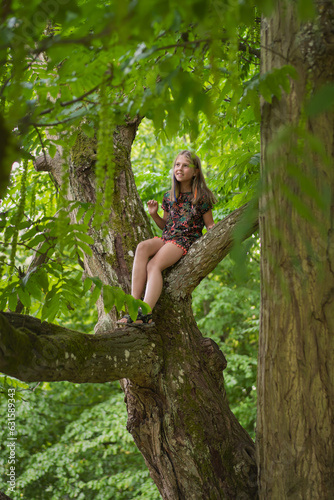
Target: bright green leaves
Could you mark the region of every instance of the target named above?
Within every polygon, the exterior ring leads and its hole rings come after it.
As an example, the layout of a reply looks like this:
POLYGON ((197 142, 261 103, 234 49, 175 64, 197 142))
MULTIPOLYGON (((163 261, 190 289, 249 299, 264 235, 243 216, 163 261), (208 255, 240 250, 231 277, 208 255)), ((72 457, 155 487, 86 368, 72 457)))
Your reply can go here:
POLYGON ((119 311, 124 311, 127 309, 130 316, 134 321, 137 316, 139 307, 141 307, 145 315, 150 311, 150 307, 143 301, 135 299, 130 295, 126 294, 121 288, 104 284, 103 284, 99 278, 95 277, 89 277, 85 279, 83 289, 85 294, 89 290, 91 290, 90 302, 94 305, 101 295, 103 301, 105 313, 108 314, 114 306, 119 311))
MULTIPOLYGON (((0 393, 8 395, 8 389, 15 389, 15 395, 13 391, 10 391, 9 395, 15 398, 16 401, 24 399, 23 396, 24 391, 29 390, 29 384, 28 384, 17 379, 9 376, 0 374, 0 393)), ((8 399, 2 397, 2 401, 6 401, 6 404, 8 404, 8 399)), ((6 408, 5 412, 8 409, 6 408)))
POLYGON ((103 301, 104 305, 104 309, 106 313, 110 312, 114 305, 118 311, 125 310, 126 307, 133 322, 137 317, 139 307, 141 307, 145 315, 150 311, 150 307, 144 302, 140 300, 135 299, 130 295, 124 293, 122 289, 108 285, 102 285, 101 283, 103 301))
POLYGON ((90 204, 77 202, 71 203, 59 211, 56 217, 45 215, 47 208, 54 212, 54 207, 45 186, 47 177, 44 177, 44 184, 39 184, 41 176, 24 169, 22 174, 27 176, 27 182, 22 184, 25 188, 21 188, 21 199, 27 198, 25 211, 21 202, 17 201, 17 179, 20 179, 20 168, 13 171, 12 186, 1 205, 2 210, 0 228, 1 253, 0 310, 25 311, 38 316, 43 320, 53 321, 57 317, 67 315, 77 307, 83 308, 84 293, 81 278, 82 273, 75 263, 78 258, 83 259, 85 255, 91 255, 91 245, 95 242, 90 235, 89 224, 94 210, 90 204), (71 213, 76 215, 80 223, 71 223, 71 213))
MULTIPOLYGON (((59 247, 61 252, 69 251, 69 256, 75 257, 73 256, 78 255, 82 258, 85 256, 83 254, 92 255, 92 251, 89 245, 93 245, 94 241, 93 239, 87 232, 89 229, 88 225, 84 224, 72 224, 68 218, 66 221, 67 222, 66 226, 62 228, 62 235, 63 237, 59 239, 59 247), (65 236, 65 232, 67 233, 65 236)), ((57 227, 55 231, 57 234, 57 227)))
POLYGON ((220 195, 225 197, 225 208, 233 209, 248 201, 254 197, 258 196, 259 180, 260 154, 259 124, 260 120, 260 94, 270 104, 274 98, 280 100, 283 92, 289 93, 290 89, 290 78, 298 78, 295 69, 288 65, 262 75, 256 74, 248 80, 244 81, 242 86, 233 86, 233 81, 227 78, 217 102, 225 112, 222 119, 218 136, 222 141, 223 147, 221 151, 213 155, 210 159, 210 163, 219 166, 220 176, 216 177, 214 184, 220 195))
MULTIPOLYGON (((253 6, 246 7, 244 2, 213 2, 187 0, 182 3, 154 1, 148 4, 141 2, 107 3, 86 1, 79 4, 70 0, 60 6, 56 1, 50 10, 44 2, 24 4, 16 3, 11 14, 17 19, 5 28, 16 40, 15 48, 21 56, 17 58, 15 72, 8 59, 9 83, 3 90, 13 129, 18 122, 24 123, 22 134, 25 149, 38 153, 45 150, 54 156, 56 143, 62 146, 70 145, 72 132, 69 127, 77 128, 85 120, 86 133, 91 137, 94 125, 101 120, 102 98, 99 106, 98 89, 102 82, 108 82, 101 96, 108 94, 108 103, 114 126, 127 116, 144 115, 153 120, 157 134, 163 133, 169 140, 185 127, 192 141, 200 134, 200 114, 204 114, 210 123, 218 110, 215 104, 215 92, 227 63, 236 66, 234 56, 239 37, 247 33, 239 31, 239 24, 253 25, 253 6), (44 59, 34 57, 39 50, 46 54, 44 59), (65 142, 61 132, 66 132, 65 142), (43 133, 47 127, 49 134, 43 133), (29 30, 29 22, 33 24, 29 30)), ((253 36, 248 36, 253 29, 248 28, 247 43, 257 43, 253 36)), ((252 64, 252 58, 247 55, 246 65, 252 64)), ((13 49, 7 36, 9 51, 13 49)))

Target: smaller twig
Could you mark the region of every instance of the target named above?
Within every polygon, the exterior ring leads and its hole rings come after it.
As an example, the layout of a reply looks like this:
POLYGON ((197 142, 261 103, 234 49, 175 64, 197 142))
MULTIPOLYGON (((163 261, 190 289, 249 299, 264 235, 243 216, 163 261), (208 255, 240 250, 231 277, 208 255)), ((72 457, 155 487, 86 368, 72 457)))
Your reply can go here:
MULTIPOLYGON (((39 253, 39 254, 44 256, 45 254, 45 252, 41 252, 38 250, 24 243, 20 242, 18 242, 17 245, 22 246, 34 252, 39 253)), ((57 262, 53 259, 49 258, 50 261, 55 263, 57 262)), ((6 243, 0 240, 0 244, 3 245, 6 243)))
POLYGON ((46 162, 47 164, 47 160, 46 153, 43 141, 40 133, 37 127, 35 125, 34 127, 37 133, 41 144, 44 157, 45 164, 46 162))

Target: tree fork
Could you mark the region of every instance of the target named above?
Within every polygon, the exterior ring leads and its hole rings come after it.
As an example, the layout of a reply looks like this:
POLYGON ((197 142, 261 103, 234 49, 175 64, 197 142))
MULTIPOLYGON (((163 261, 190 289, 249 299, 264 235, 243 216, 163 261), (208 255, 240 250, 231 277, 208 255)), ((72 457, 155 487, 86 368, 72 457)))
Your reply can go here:
POLYGON ((128 380, 124 383, 128 413, 128 428, 145 459, 148 468, 164 499, 233 499, 242 498, 253 499, 257 498, 257 474, 254 445, 247 432, 243 430, 229 408, 224 387, 223 370, 226 366, 226 360, 216 344, 210 339, 203 338, 192 315, 190 297, 178 302, 178 306, 173 308, 165 295, 158 310, 159 332, 162 336, 164 348, 164 359, 162 368, 153 387, 149 388, 139 387, 128 380))

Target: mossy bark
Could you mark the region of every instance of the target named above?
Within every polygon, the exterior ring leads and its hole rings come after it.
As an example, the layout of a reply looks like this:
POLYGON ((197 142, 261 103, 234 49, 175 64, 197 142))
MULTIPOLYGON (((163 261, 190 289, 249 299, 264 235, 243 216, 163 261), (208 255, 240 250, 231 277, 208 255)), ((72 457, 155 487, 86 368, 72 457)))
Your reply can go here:
MULTIPOLYGON (((84 265, 88 276, 99 276, 103 283, 121 287, 126 293, 130 293, 131 285, 131 273, 134 250, 139 242, 152 236, 148 220, 136 188, 130 162, 130 156, 131 148, 140 120, 138 119, 116 128, 113 135, 115 168, 114 173, 114 183, 113 203, 110 209, 108 220, 108 230, 107 235, 103 234, 103 228, 96 228, 92 223, 90 233, 94 240, 92 247, 93 256, 86 255, 84 265)), ((71 153, 70 166, 69 170, 70 180, 69 198, 84 202, 95 203, 96 197, 96 183, 95 176, 96 148, 95 140, 87 137, 81 132, 71 153)), ((99 315, 99 320, 95 330, 98 334, 116 327, 117 314, 114 308, 107 316, 104 312, 101 299, 97 304, 99 315)), ((59 176, 54 173, 55 178, 59 181, 59 176)))
POLYGON ((295 2, 279 2, 276 14, 262 23, 262 73, 289 63, 297 68, 298 78, 291 82, 291 92, 278 102, 262 102, 262 164, 263 194, 261 199, 260 216, 262 255, 261 275, 262 280, 261 319, 258 376, 257 452, 259 465, 260 499, 332 499, 334 488, 334 417, 333 412, 334 390, 334 277, 333 231, 334 223, 334 113, 330 110, 312 115, 306 114, 304 106, 308 99, 324 85, 334 81, 334 6, 332 2, 317 2, 318 14, 314 21, 303 25, 298 21, 295 2), (284 135, 288 140, 278 140, 284 135))
POLYGON ((128 427, 145 459, 152 476, 164 499, 224 499, 257 498, 257 481, 253 442, 230 411, 224 389, 223 370, 227 364, 224 356, 213 341, 203 338, 197 327, 191 311, 190 298, 180 300, 176 306, 165 296, 162 300, 157 314, 158 330, 163 346, 163 368, 147 388, 140 387, 131 380, 126 382, 126 398, 129 416, 128 427))

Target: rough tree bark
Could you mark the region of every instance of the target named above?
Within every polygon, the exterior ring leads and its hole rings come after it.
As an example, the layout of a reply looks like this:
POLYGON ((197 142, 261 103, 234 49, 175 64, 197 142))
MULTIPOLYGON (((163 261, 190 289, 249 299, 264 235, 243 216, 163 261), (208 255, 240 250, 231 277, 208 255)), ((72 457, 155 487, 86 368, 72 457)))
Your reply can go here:
POLYGON ((270 19, 264 20, 262 28, 262 73, 292 63, 297 69, 299 77, 291 83, 291 94, 283 96, 280 102, 262 103, 262 174, 264 189, 260 206, 260 231, 262 250, 262 291, 258 381, 257 453, 259 466, 260 499, 333 499, 334 485, 334 419, 333 412, 334 390, 334 195, 334 116, 332 110, 312 116, 305 116, 304 105, 310 95, 334 80, 334 6, 332 1, 316 1, 318 14, 314 22, 302 25, 298 21, 295 2, 279 1, 275 15, 270 19), (284 135, 290 138, 283 143, 277 139, 287 125, 284 135), (323 145, 323 152, 313 139, 318 137, 323 145), (309 134, 302 133, 303 126, 309 134), (269 144, 274 145, 269 152, 269 144))
MULTIPOLYGON (((116 312, 105 315, 101 303, 95 336, 73 332, 20 315, 0 314, 0 370, 24 380, 67 380, 75 382, 98 382, 122 379, 128 413, 128 427, 164 499, 257 499, 257 486, 254 444, 229 409, 224 389, 223 370, 226 365, 225 358, 214 342, 203 337, 197 327, 191 309, 191 292, 228 252, 233 242, 233 229, 244 211, 244 206, 219 223, 193 246, 187 255, 173 269, 166 273, 164 291, 154 311, 156 327, 144 330, 129 328, 115 329, 116 312)), ((114 176, 114 201, 110 211, 108 238, 104 238, 99 230, 90 228, 94 240, 93 255, 85 258, 85 268, 88 275, 97 276, 105 283, 120 286, 129 293, 132 262, 135 249, 139 241, 151 236, 148 220, 137 192, 130 163, 130 153, 139 120, 118 127, 114 134, 115 169, 114 176)), ((95 143, 81 134, 71 154, 69 166, 70 178, 69 198, 86 202, 95 202, 95 180, 94 175, 95 143)), ((38 163, 38 168, 51 172, 56 182, 61 183, 61 162, 59 156, 54 163, 49 157, 38 163)), ((249 230, 248 237, 256 229, 257 220, 249 230)))

